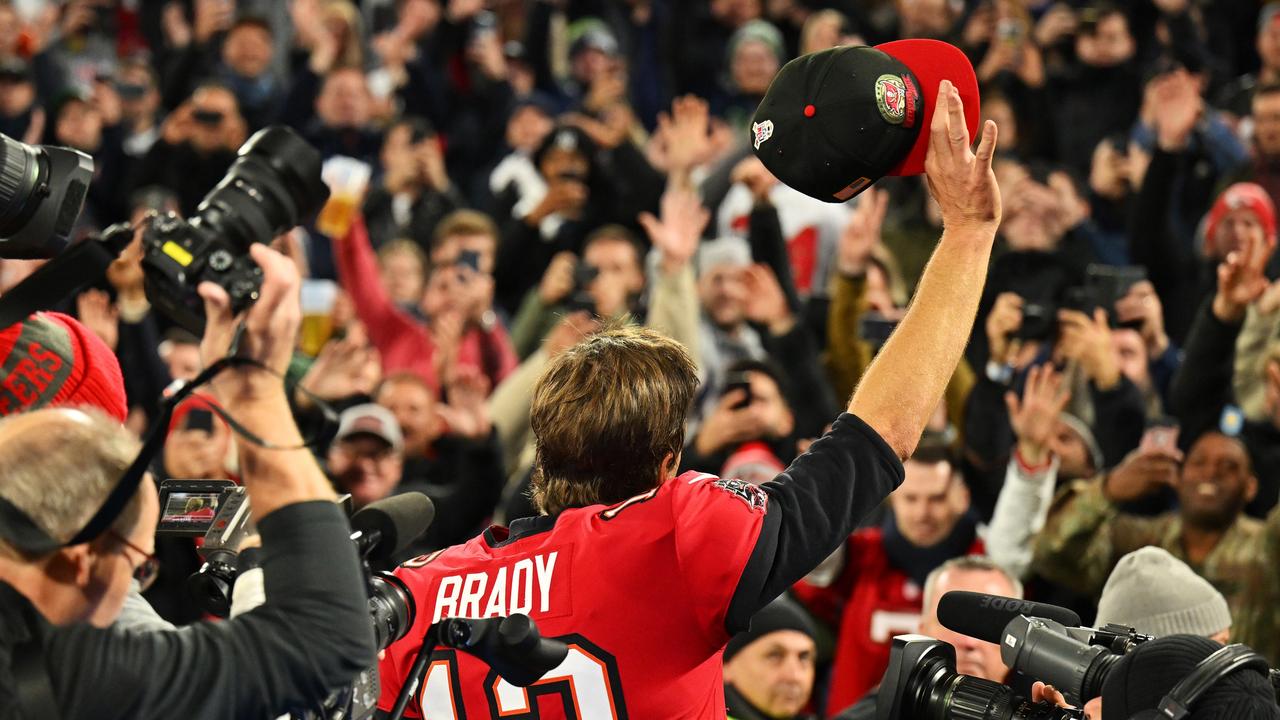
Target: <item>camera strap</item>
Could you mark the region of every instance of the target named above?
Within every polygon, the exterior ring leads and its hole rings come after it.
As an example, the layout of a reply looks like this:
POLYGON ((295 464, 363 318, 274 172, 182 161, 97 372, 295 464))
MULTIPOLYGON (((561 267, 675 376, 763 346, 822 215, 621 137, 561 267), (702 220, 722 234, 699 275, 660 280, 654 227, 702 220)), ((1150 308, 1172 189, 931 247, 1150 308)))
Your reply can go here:
POLYGON ((133 228, 124 222, 104 229, 100 237, 87 239, 73 244, 20 283, 0 296, 0 329, 7 328, 21 321, 36 312, 53 308, 66 299, 77 295, 88 286, 104 277, 106 270, 133 237, 133 228))
MULTIPOLYGON (((255 360, 235 355, 244 328, 242 323, 236 330, 229 355, 216 361, 201 372, 190 382, 182 385, 161 404, 160 413, 151 423, 139 453, 96 512, 76 535, 65 542, 60 542, 50 536, 18 508, 0 496, 0 537, 26 552, 37 556, 50 553, 61 547, 77 545, 94 539, 109 528, 133 497, 152 460, 160 451, 168 434, 169 423, 174 411, 181 402, 224 370, 233 367, 253 367, 276 374, 255 360)), ((213 411, 227 422, 229 427, 248 441, 265 449, 280 450, 306 449, 317 444, 322 432, 296 446, 282 446, 271 443, 249 430, 223 409, 214 404, 213 411)), ((299 388, 324 414, 326 423, 337 425, 337 414, 327 403, 304 388, 299 388)))

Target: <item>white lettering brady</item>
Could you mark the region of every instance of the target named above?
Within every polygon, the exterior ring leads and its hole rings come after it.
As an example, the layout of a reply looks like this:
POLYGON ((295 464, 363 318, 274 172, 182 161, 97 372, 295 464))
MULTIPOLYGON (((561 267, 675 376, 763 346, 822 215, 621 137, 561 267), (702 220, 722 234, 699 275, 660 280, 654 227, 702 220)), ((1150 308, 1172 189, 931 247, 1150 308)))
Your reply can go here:
POLYGON ((559 551, 554 551, 547 554, 524 558, 511 565, 499 567, 496 571, 445 576, 439 583, 432 622, 448 617, 463 617, 474 618, 504 616, 519 613, 530 613, 536 605, 540 613, 551 612, 551 587, 559 551))
POLYGON ((532 606, 532 597, 533 565, 531 559, 525 558, 515 564, 512 575, 510 599, 511 613, 528 613, 532 606))

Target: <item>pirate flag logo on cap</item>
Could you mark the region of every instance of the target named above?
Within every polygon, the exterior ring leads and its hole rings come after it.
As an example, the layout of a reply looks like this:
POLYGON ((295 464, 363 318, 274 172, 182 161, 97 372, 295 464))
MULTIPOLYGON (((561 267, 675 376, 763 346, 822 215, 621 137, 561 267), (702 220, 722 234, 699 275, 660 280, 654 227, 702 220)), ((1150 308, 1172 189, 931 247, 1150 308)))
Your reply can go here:
POLYGON ((917 175, 923 173, 933 108, 941 79, 951 80, 959 92, 971 138, 978 135, 979 103, 977 80, 971 63, 959 49, 942 41, 917 39, 886 43, 875 47, 843 46, 799 57, 786 64, 774 79, 753 118, 752 145, 757 156, 778 179, 799 191, 828 203, 848 200, 885 175, 917 175))

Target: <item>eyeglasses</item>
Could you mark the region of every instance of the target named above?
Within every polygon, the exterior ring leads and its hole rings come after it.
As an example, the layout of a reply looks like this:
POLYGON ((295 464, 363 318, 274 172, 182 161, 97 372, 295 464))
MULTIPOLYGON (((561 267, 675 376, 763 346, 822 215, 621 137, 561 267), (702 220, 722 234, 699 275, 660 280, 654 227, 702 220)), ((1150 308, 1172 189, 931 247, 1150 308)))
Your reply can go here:
POLYGON ((141 564, 134 568, 132 575, 139 585, 142 591, 148 589, 157 577, 159 569, 159 560, 153 555, 135 545, 112 528, 106 532, 128 549, 135 551, 143 556, 143 560, 141 564))

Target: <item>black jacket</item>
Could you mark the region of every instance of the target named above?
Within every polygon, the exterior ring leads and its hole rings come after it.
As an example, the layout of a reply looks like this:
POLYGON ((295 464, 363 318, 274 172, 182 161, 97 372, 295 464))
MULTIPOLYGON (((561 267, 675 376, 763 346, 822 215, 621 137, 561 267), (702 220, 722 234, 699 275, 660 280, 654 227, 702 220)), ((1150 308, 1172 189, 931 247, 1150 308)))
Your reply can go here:
POLYGON ((350 529, 337 504, 321 501, 289 505, 258 521, 263 542, 262 563, 268 600, 258 608, 226 622, 200 623, 175 631, 140 632, 95 628, 85 624, 53 627, 13 588, 0 582, 0 720, 42 720, 58 712, 63 720, 123 718, 135 719, 180 717, 185 719, 273 717, 291 708, 313 705, 375 662, 373 635, 358 558, 348 537, 350 529), (44 669, 31 668, 49 679, 57 708, 19 712, 15 672, 42 654, 44 669))

